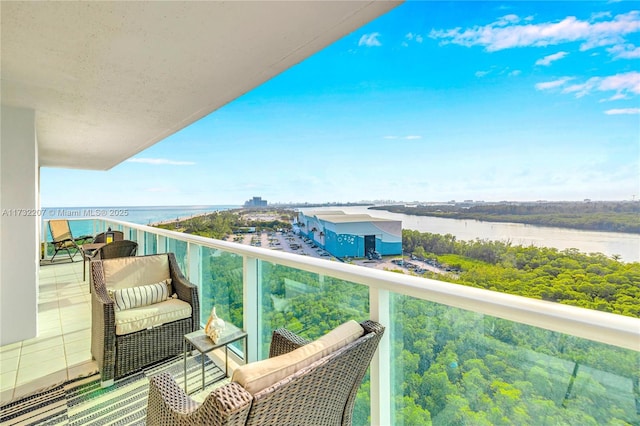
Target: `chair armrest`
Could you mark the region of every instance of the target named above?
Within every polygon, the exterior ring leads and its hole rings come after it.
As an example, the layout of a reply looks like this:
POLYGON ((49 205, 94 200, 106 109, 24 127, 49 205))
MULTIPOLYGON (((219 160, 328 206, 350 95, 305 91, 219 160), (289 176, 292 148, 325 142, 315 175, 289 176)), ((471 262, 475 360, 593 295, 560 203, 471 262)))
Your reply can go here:
POLYGON ((151 425, 164 424, 188 424, 184 420, 193 417, 193 424, 196 424, 195 412, 200 404, 190 398, 177 384, 170 374, 166 372, 152 376, 149 380, 149 388, 147 408, 147 424, 151 425))
POLYGON ((270 358, 284 354, 310 343, 310 340, 305 339, 288 330, 283 328, 280 328, 273 331, 271 340, 269 358, 270 358))
POLYGON ((147 425, 169 424, 192 425, 212 424, 219 425, 244 425, 251 405, 252 396, 237 383, 231 383, 220 387, 212 391, 201 405, 185 394, 169 373, 161 373, 150 378, 147 412, 147 425))
POLYGON ((383 326, 379 323, 374 321, 368 320, 364 321, 359 324, 365 329, 365 334, 368 333, 372 333, 381 334, 385 331, 385 327, 383 326))
POLYGON ((198 290, 196 286, 188 281, 181 271, 173 253, 168 253, 170 276, 172 280, 172 287, 177 294, 179 299, 185 301, 191 305, 192 309, 192 331, 197 331, 200 327, 200 310, 199 305, 198 290))
POLYGON ((114 303, 109 297, 106 289, 102 265, 102 261, 92 261, 90 268, 93 279, 91 283, 93 287, 91 294, 92 319, 91 324, 91 352, 93 356, 97 361, 102 381, 105 382, 114 379, 115 355, 115 345, 116 341, 115 328, 115 314, 114 303))

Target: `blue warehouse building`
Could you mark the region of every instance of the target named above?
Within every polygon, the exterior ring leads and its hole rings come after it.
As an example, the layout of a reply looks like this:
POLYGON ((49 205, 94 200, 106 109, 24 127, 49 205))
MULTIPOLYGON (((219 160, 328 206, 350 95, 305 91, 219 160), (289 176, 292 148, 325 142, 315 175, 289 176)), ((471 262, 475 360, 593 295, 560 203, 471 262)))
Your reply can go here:
POLYGON ((297 222, 301 233, 337 258, 352 257, 365 257, 368 252, 376 252, 382 255, 398 255, 402 253, 402 222, 398 220, 376 218, 366 214, 348 214, 338 210, 312 211, 298 212, 297 222))

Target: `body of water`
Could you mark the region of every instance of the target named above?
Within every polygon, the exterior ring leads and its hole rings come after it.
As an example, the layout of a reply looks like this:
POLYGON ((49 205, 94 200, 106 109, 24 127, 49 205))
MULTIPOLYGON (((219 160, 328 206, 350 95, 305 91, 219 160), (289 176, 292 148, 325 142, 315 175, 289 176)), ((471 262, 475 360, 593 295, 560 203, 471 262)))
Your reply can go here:
POLYGON ((423 216, 416 216, 394 213, 382 210, 371 210, 364 206, 354 206, 352 207, 337 207, 313 208, 309 210, 340 210, 350 214, 368 214, 375 217, 401 220, 403 229, 408 229, 431 233, 453 235, 459 240, 467 240, 483 239, 501 241, 510 241, 514 244, 526 246, 530 245, 556 248, 561 250, 573 248, 585 253, 602 253, 608 256, 619 255, 624 262, 640 262, 640 234, 587 231, 522 224, 451 219, 423 216))
MULTIPOLYGON (((200 214, 242 207, 235 205, 195 205, 191 206, 154 206, 124 207, 48 207, 42 209, 42 220, 59 219, 87 219, 95 217, 125 221, 145 225, 171 220, 188 218, 200 214)), ((70 221, 71 229, 74 236, 89 235, 93 234, 93 225, 91 221, 81 221, 70 221)), ((43 227, 47 233, 47 239, 52 240, 48 230, 43 227)))

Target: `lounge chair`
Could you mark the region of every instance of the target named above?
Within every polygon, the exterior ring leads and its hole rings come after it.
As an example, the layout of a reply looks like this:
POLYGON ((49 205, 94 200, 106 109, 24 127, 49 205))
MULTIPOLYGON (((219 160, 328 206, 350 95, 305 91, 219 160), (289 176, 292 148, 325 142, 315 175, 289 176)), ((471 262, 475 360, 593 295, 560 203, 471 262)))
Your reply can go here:
POLYGON ((86 235, 74 238, 70 229, 68 220, 59 219, 49 221, 49 228, 55 252, 51 259, 51 263, 60 250, 65 250, 73 263, 73 258, 76 253, 81 252, 81 245, 86 242, 92 240, 94 236, 86 235), (76 252, 72 255, 70 250, 76 250, 76 252))

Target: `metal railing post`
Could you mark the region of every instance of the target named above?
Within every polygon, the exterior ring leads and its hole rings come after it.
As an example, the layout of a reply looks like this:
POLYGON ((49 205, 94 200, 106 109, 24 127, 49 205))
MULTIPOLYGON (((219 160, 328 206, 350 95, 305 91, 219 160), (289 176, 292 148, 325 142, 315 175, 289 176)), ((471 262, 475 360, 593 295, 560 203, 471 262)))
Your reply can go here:
POLYGON ((374 287, 370 287, 369 295, 370 297, 370 316, 371 320, 378 322, 385 327, 385 331, 375 353, 370 367, 371 371, 370 377, 371 417, 371 424, 376 425, 391 425, 391 370, 390 361, 391 357, 390 348, 390 336, 391 332, 389 294, 388 290, 379 289, 374 287))
POLYGON ((245 354, 247 362, 253 362, 258 360, 261 346, 260 317, 261 281, 259 271, 259 259, 248 256, 243 256, 243 313, 244 329, 248 334, 247 349, 245 354))

